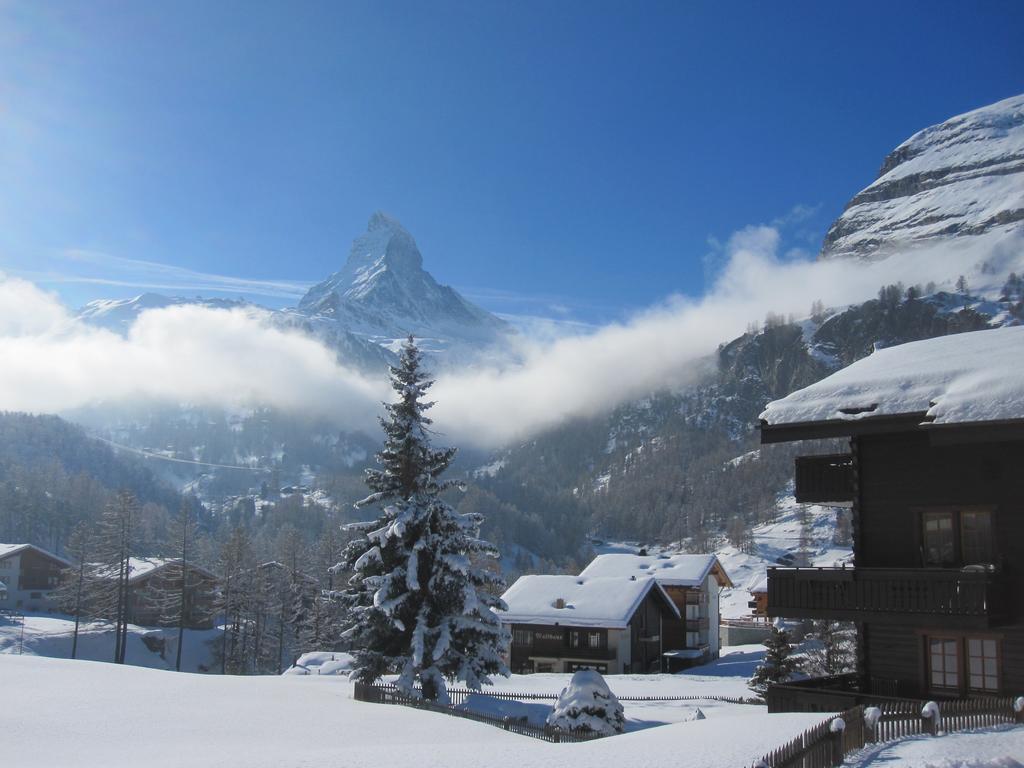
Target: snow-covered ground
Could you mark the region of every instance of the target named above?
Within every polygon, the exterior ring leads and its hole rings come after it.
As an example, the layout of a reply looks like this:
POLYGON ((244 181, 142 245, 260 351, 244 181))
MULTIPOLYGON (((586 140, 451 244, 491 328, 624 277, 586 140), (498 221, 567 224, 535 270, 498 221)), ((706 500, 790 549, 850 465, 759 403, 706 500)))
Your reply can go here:
MULTIPOLYGON (((52 657, 66 659, 70 657, 74 624, 73 618, 58 614, 29 613, 24 616, 24 628, 20 619, 13 621, 0 616, 0 655, 23 655, 52 657)), ((129 624, 125 664, 156 669, 174 669, 177 649, 177 628, 152 629, 129 624)), ((113 626, 105 622, 83 622, 80 627, 76 658, 85 660, 110 661, 113 655, 115 640, 113 626)), ((220 630, 185 630, 181 669, 190 672, 201 672, 213 669, 214 665, 212 644, 220 637, 220 630)))
POLYGON ((1024 726, 1003 726, 1003 727, 949 734, 938 737, 922 736, 878 746, 868 747, 860 753, 848 757, 847 764, 859 768, 879 768, 893 766, 904 768, 1024 768, 1024 726))
MULTIPOLYGON (((228 677, 174 673, 127 666, 26 656, 0 655, 1 688, 19 703, 4 713, 2 764, 89 768, 107 768, 145 763, 146 767, 213 766, 220 768, 341 768, 388 765, 395 768, 443 764, 448 768, 591 768, 595 765, 662 766, 680 765, 684 755, 687 768, 744 766, 822 719, 820 714, 767 715, 761 707, 737 707, 735 711, 706 709, 707 719, 655 727, 583 744, 553 744, 506 732, 492 726, 410 708, 355 702, 345 676, 228 677)), ((609 677, 609 684, 617 694, 653 689, 642 677, 609 677)), ((564 688, 566 675, 512 679, 508 686, 564 688)), ((664 677, 664 690, 687 690, 686 675, 664 677)), ((724 679, 722 692, 734 690, 731 679, 724 679)), ((712 686, 696 680, 701 691, 712 686)))
MULTIPOLYGON (((721 659, 676 675, 616 675, 605 678, 617 697, 682 697, 699 696, 708 698, 692 701, 623 701, 627 732, 691 720, 699 709, 708 719, 732 719, 766 715, 766 708, 760 705, 740 704, 717 701, 710 697, 749 698, 753 696, 746 683, 764 654, 763 645, 724 647, 721 659)), ((484 692, 560 695, 571 676, 566 674, 513 675, 507 679, 498 679, 494 685, 485 688, 484 692)), ((537 713, 526 712, 531 718, 537 713)), ((549 711, 551 701, 545 705, 549 711)))

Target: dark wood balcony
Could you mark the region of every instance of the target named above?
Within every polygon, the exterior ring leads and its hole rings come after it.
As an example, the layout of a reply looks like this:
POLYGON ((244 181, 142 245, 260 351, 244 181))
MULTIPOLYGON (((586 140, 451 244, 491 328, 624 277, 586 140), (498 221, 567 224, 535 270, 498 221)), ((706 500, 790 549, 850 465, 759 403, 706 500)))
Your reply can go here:
POLYGON ((853 463, 851 454, 834 454, 830 455, 808 456, 797 457, 795 461, 795 500, 800 503, 831 503, 852 501, 854 493, 853 482, 853 463))
POLYGON ((950 569, 802 568, 769 568, 767 615, 774 617, 807 618, 898 623, 919 622, 926 626, 985 628, 998 624, 1007 619, 998 572, 950 569))

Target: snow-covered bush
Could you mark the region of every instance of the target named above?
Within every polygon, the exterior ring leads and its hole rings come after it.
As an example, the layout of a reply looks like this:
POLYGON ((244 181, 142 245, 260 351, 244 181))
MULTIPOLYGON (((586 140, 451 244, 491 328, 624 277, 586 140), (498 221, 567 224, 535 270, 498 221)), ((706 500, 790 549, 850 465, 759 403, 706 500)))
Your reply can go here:
POLYGON ((625 717, 622 705, 610 690, 601 674, 592 670, 580 670, 574 674, 569 684, 561 693, 547 719, 547 725, 569 731, 581 730, 592 731, 608 735, 620 733, 624 730, 625 717))
POLYGON ((706 719, 706 716, 698 706, 695 710, 680 720, 683 722, 688 722, 702 720, 706 719))
POLYGON ((295 664, 282 674, 287 675, 341 675, 346 676, 350 673, 354 659, 352 655, 344 652, 308 652, 299 657, 295 664))

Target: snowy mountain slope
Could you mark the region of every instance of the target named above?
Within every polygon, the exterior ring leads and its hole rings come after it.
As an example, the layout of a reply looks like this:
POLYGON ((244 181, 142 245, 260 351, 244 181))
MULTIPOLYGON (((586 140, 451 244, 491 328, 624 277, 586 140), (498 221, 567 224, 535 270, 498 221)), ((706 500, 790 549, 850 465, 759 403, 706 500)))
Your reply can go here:
POLYGON ((151 292, 147 292, 129 299, 115 300, 95 300, 84 305, 77 314, 78 319, 95 326, 102 327, 118 333, 125 333, 131 326, 142 312, 153 309, 162 309, 167 307, 196 305, 216 309, 242 309, 256 306, 244 301, 212 298, 191 298, 167 296, 151 292))
POLYGON ((828 231, 821 254, 822 258, 852 257, 878 260, 922 241, 951 236, 1000 235, 1024 227, 1024 94, 952 118, 915 134, 886 156, 877 179, 854 197, 828 231))
POLYGON ((851 545, 836 544, 838 515, 849 514, 840 508, 820 505, 806 505, 803 509, 796 502, 790 489, 777 500, 774 519, 756 526, 750 532, 750 545, 743 551, 732 545, 721 547, 716 554, 735 586, 721 591, 721 616, 726 619, 742 618, 751 615, 751 610, 747 604, 750 599, 750 590, 766 579, 768 567, 779 565, 799 565, 802 559, 808 565, 818 567, 833 567, 851 563, 853 557, 851 545))
POLYGON ((468 301, 449 286, 440 285, 423 267, 423 259, 414 239, 398 221, 378 211, 370 218, 366 232, 353 242, 348 258, 343 268, 324 281, 312 287, 299 303, 297 311, 311 317, 331 319, 353 333, 377 339, 400 339, 410 334, 443 343, 480 345, 493 343, 510 330, 505 322, 468 301))

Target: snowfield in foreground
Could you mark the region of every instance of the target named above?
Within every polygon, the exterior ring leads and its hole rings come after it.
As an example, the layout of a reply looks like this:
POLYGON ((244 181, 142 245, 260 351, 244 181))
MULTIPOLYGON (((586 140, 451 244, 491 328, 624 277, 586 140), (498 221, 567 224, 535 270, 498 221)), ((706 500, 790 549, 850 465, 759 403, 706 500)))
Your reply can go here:
MULTIPOLYGON (((750 765, 756 758, 823 719, 817 714, 766 715, 761 707, 745 707, 734 717, 725 708, 708 713, 708 719, 661 726, 583 744, 551 744, 461 719, 402 707, 354 702, 350 685, 344 676, 228 677, 186 674, 92 662, 0 654, 1 690, 19 704, 4 715, 3 765, 43 765, 53 768, 113 768, 143 764, 148 768, 211 766, 222 768, 344 768, 360 766, 419 767, 442 764, 449 768, 592 768, 597 764, 660 768, 679 764, 683 755, 688 768, 750 765)), ((614 691, 619 680, 608 679, 614 691)), ((632 679, 630 689, 643 684, 632 679)), ((683 676, 664 679, 686 681, 683 676)))

